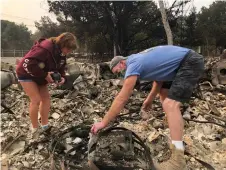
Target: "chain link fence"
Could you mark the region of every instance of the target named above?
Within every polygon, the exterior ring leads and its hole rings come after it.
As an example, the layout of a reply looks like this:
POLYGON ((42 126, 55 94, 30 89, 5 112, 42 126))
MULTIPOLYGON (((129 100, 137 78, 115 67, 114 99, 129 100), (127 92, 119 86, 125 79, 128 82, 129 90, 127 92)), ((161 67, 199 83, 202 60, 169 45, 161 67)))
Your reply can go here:
POLYGON ((2 49, 1 52, 1 57, 22 57, 30 50, 6 50, 2 49))
MULTIPOLYGON (((113 54, 109 53, 102 54, 92 53, 81 52, 79 53, 72 52, 72 53, 67 56, 69 57, 73 57, 77 62, 92 63, 108 62, 109 61, 113 58, 113 54)), ((7 60, 9 59, 18 58, 24 57, 29 50, 6 50, 2 49, 1 52, 1 57, 7 60)))

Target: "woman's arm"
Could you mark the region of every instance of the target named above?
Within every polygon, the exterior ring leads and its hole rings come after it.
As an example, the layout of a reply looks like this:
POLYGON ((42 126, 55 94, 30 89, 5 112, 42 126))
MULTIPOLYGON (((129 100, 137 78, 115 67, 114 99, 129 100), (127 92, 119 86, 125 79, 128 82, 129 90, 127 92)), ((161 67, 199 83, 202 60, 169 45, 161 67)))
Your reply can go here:
POLYGON ((48 73, 44 71, 44 67, 45 69, 47 62, 46 64, 47 56, 49 55, 48 51, 47 51, 43 49, 39 49, 35 51, 31 51, 28 57, 25 58, 22 62, 23 62, 22 65, 26 72, 32 76, 35 77, 40 77, 46 78, 46 77, 48 73))

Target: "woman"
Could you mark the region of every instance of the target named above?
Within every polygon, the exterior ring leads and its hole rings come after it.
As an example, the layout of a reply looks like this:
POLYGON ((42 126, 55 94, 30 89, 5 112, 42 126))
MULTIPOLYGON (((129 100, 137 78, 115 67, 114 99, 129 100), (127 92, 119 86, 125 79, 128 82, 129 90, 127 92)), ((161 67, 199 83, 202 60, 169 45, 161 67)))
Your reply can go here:
POLYGON ((50 83, 54 83, 54 81, 50 75, 54 72, 58 72, 61 76, 61 82, 55 82, 58 85, 62 85, 65 81, 65 75, 66 55, 76 48, 76 37, 72 34, 67 32, 61 34, 57 37, 53 37, 48 39, 40 39, 31 49, 21 60, 18 64, 16 69, 17 77, 18 75, 18 80, 23 88, 26 94, 30 100, 29 115, 31 120, 32 126, 32 134, 38 131, 38 111, 40 112, 42 129, 45 130, 48 128, 48 114, 50 110, 50 97, 47 85, 50 83))

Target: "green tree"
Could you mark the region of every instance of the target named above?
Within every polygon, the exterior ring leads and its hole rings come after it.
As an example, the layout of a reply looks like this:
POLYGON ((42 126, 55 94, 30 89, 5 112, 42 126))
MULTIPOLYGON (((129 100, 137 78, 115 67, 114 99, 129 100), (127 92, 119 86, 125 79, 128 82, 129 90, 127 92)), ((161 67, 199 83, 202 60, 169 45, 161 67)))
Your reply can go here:
POLYGON ((157 40, 159 44, 164 37, 164 30, 161 21, 161 16, 159 11, 155 3, 151 1, 147 2, 130 1, 120 1, 122 2, 110 1, 80 2, 58 1, 49 1, 50 11, 61 17, 62 21, 69 23, 74 26, 75 31, 76 35, 81 42, 88 45, 88 41, 92 38, 96 39, 96 38, 101 36, 101 40, 103 40, 103 47, 105 46, 107 50, 113 50, 113 45, 115 45, 118 54, 126 55, 130 52, 138 48, 144 49, 156 44, 157 40), (157 34, 153 34, 154 32, 158 32, 157 34))
POLYGON ((23 24, 18 25, 13 22, 12 22, 5 20, 1 20, 1 48, 4 49, 16 49, 25 50, 30 49, 31 45, 32 47, 31 33, 25 25, 23 24))
POLYGON ((208 46, 211 45, 215 46, 217 48, 222 48, 220 49, 226 48, 226 2, 224 1, 215 1, 217 2, 213 2, 209 7, 210 8, 203 7, 198 15, 198 24, 197 29, 200 40, 201 38, 202 43, 208 46))
POLYGON ((200 43, 196 37, 197 37, 197 13, 195 8, 193 8, 190 13, 185 19, 185 28, 184 32, 185 32, 184 36, 185 38, 183 44, 185 44, 191 47, 193 47, 199 45, 200 45, 200 43))
POLYGON ((43 16, 39 22, 35 22, 35 25, 38 30, 35 34, 34 38, 39 38, 43 37, 46 38, 58 36, 60 34, 67 31, 67 27, 66 27, 62 24, 56 23, 58 22, 54 22, 47 16, 43 16))
POLYGON ((197 27, 198 23, 197 13, 195 8, 192 8, 190 12, 187 16, 184 16, 178 19, 178 21, 179 25, 180 25, 178 29, 180 30, 177 35, 178 37, 177 41, 179 42, 181 46, 187 46, 191 48, 194 47, 202 45, 202 42, 200 40, 199 35, 197 31, 197 27))

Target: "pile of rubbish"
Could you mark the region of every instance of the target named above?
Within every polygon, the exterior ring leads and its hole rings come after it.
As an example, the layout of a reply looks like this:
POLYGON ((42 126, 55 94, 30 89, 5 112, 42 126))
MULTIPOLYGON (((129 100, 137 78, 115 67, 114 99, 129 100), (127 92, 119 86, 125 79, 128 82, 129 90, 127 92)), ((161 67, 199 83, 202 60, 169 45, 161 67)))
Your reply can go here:
MULTIPOLYGON (((158 98, 154 101, 150 115, 149 120, 142 120, 139 113, 143 102, 147 96, 151 83, 143 90, 142 81, 138 84, 127 104, 115 121, 107 128, 121 127, 128 131, 127 135, 122 131, 111 131, 100 137, 99 144, 94 146, 90 144, 93 138, 90 135, 90 129, 93 123, 101 120, 110 107, 115 97, 121 89, 123 82, 118 75, 113 75, 110 71, 107 63, 96 64, 80 63, 76 62, 72 59, 68 59, 68 79, 67 84, 57 89, 52 86, 49 87, 51 96, 51 110, 49 114, 49 122, 51 127, 48 131, 41 133, 39 137, 36 141, 32 142, 27 139, 30 132, 30 121, 28 112, 29 100, 21 88, 18 84, 6 85, 1 92, 1 141, 1 165, 3 170, 22 170, 35 169, 48 170, 87 169, 88 160, 95 161, 98 167, 104 167, 109 166, 120 167, 122 164, 128 168, 136 166, 140 169, 150 169, 152 160, 159 162, 165 161, 170 158, 169 139, 169 129, 167 125, 165 115, 158 98), (120 139, 117 145, 110 145, 116 139, 120 139), (139 146, 131 144, 134 139, 138 142, 139 146), (147 153, 149 153, 150 158, 146 157, 147 153), (135 139, 134 133, 139 139, 135 139), (120 158, 128 158, 123 159, 124 163, 120 158)), ((184 137, 185 147, 185 154, 188 170, 201 170, 205 169, 226 170, 226 85, 218 83, 216 86, 212 82, 205 79, 200 84, 198 90, 201 95, 194 95, 189 103, 184 104, 181 109, 185 123, 184 137)), ((12 70, 7 73, 13 74, 12 70)))

